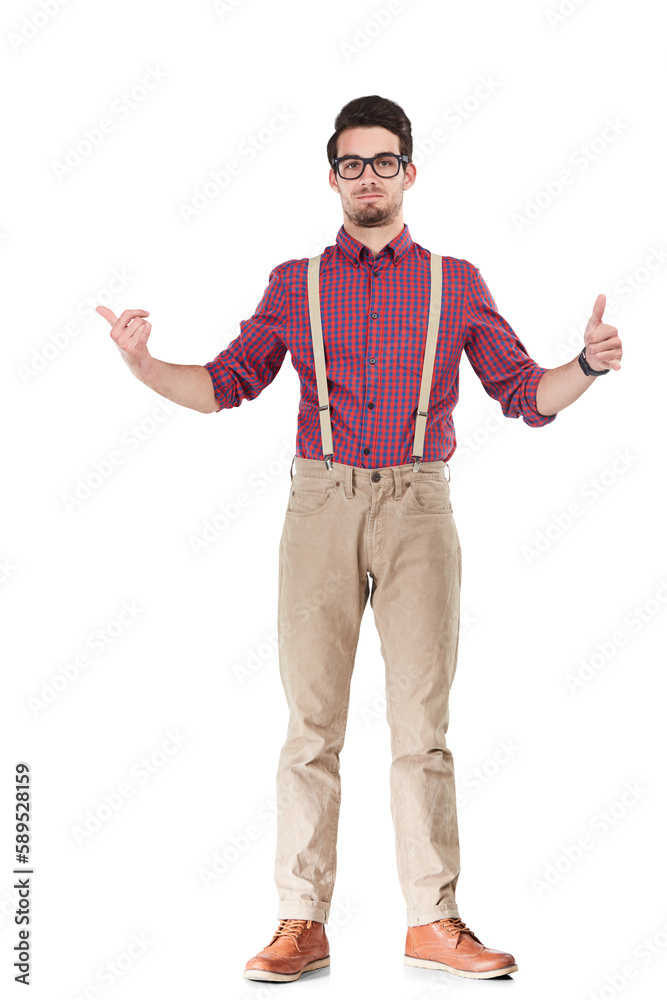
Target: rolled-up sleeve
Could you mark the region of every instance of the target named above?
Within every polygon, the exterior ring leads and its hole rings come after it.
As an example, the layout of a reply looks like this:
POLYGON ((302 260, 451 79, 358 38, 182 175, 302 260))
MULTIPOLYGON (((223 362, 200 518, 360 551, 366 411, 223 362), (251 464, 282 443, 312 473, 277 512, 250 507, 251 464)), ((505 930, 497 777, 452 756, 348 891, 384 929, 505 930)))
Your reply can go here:
POLYGON ((273 381, 281 367, 287 350, 284 334, 288 324, 288 306, 282 272, 283 265, 278 265, 270 271, 269 282, 251 319, 240 321, 241 332, 216 358, 204 365, 212 379, 215 395, 222 409, 238 406, 244 400, 252 400, 273 381))
POLYGON ((537 387, 542 376, 548 369, 539 366, 529 355, 525 347, 512 328, 499 313, 495 302, 478 268, 467 261, 468 273, 466 291, 464 348, 472 366, 487 393, 500 403, 504 416, 515 418, 521 416, 528 425, 537 427, 552 422, 558 414, 544 415, 538 411, 536 403, 537 387))

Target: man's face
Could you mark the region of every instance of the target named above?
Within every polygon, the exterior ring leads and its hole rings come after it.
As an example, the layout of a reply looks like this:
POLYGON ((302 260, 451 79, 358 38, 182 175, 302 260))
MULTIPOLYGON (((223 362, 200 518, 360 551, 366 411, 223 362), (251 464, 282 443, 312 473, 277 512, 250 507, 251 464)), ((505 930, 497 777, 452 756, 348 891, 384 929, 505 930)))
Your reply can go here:
MULTIPOLYGON (((329 181, 331 188, 340 193, 344 217, 359 227, 377 227, 392 223, 402 213, 403 192, 411 187, 416 177, 416 168, 412 162, 405 166, 401 163, 398 174, 391 178, 381 178, 373 170, 371 164, 366 164, 362 175, 353 180, 338 176, 334 169, 330 168, 329 181)), ((354 155, 368 157, 391 152, 400 155, 399 140, 395 134, 382 127, 361 127, 343 130, 338 139, 338 156, 354 155)))

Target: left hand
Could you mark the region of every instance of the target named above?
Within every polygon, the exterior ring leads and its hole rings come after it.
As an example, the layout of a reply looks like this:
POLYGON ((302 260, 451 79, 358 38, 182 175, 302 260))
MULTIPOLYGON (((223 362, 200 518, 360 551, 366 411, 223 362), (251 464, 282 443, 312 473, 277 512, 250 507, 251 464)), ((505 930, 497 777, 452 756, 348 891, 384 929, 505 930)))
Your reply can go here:
POLYGON ((602 322, 602 318, 606 303, 606 296, 602 292, 598 296, 594 305, 592 314, 588 322, 584 333, 585 351, 585 357, 591 368, 599 371, 609 369, 619 370, 622 353, 622 347, 617 328, 602 322))

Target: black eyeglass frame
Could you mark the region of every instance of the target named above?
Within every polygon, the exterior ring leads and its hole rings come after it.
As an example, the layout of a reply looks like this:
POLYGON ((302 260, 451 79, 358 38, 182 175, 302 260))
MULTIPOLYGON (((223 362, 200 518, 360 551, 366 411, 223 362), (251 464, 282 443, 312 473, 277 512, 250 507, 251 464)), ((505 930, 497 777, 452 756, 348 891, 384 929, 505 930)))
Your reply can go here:
POLYGON ((352 154, 340 157, 334 157, 332 160, 335 172, 342 179, 357 179, 364 174, 366 165, 370 163, 373 171, 379 177, 386 179, 396 176, 400 171, 401 162, 406 164, 410 162, 409 157, 405 154, 386 153, 377 155, 373 157, 364 157, 352 155, 352 154), (374 160, 384 156, 389 156, 396 157, 398 161, 398 167, 396 173, 391 175, 383 175, 379 174, 374 165, 374 160), (363 163, 362 169, 360 173, 354 177, 345 177, 340 172, 339 166, 340 162, 349 159, 357 160, 363 163))

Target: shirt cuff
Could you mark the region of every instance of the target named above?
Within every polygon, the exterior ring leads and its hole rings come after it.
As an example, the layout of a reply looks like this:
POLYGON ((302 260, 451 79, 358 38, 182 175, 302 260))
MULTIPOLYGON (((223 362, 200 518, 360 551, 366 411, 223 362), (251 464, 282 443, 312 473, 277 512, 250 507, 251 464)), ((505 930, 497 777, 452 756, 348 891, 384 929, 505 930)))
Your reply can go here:
POLYGON ((540 413, 537 408, 536 401, 537 387, 543 375, 548 369, 537 365, 524 384, 522 413, 524 421, 530 426, 537 427, 543 426, 551 422, 556 418, 557 414, 545 415, 540 413))
POLYGON ((202 366, 208 371, 213 383, 215 397, 219 404, 221 409, 226 408, 230 408, 236 404, 236 383, 233 377, 228 374, 215 360, 202 366))

